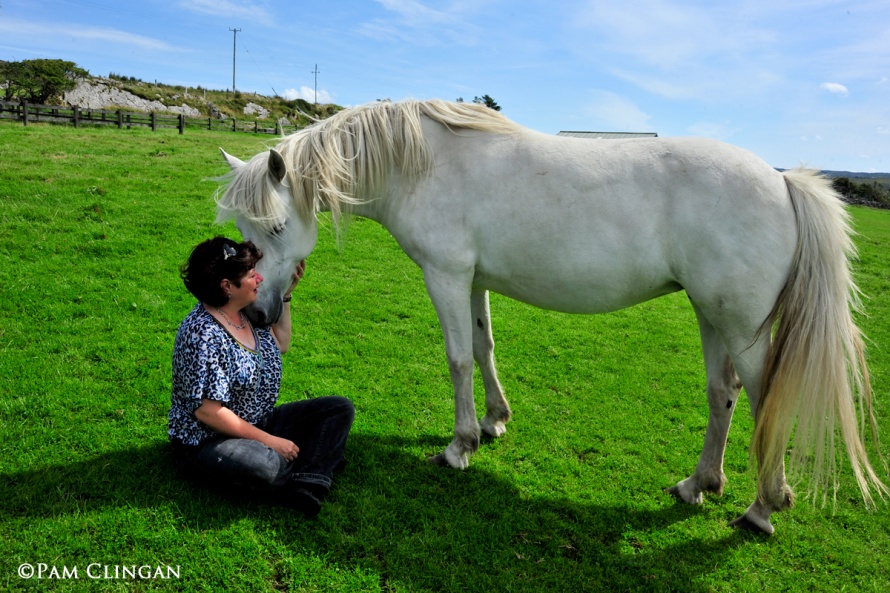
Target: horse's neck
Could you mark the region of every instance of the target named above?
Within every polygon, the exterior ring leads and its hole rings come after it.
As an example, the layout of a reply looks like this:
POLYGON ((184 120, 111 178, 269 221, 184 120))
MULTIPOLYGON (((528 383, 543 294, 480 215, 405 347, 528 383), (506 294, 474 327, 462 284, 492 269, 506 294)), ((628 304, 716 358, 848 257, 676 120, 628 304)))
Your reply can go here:
POLYGON ((399 208, 401 202, 409 197, 399 194, 405 189, 398 183, 398 173, 390 173, 381 187, 376 191, 363 191, 355 196, 359 203, 342 206, 344 213, 370 219, 385 225, 385 222, 395 208, 399 208))

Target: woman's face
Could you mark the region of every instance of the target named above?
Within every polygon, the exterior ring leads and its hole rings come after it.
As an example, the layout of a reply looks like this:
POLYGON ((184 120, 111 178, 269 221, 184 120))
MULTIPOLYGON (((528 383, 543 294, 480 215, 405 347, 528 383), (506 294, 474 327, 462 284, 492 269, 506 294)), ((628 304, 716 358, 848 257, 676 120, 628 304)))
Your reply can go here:
POLYGON ((230 302, 238 306, 239 309, 255 302, 257 298, 259 285, 263 282, 263 278, 255 269, 251 269, 245 276, 241 278, 240 287, 235 285, 235 283, 225 279, 222 282, 222 286, 225 291, 231 295, 230 302))

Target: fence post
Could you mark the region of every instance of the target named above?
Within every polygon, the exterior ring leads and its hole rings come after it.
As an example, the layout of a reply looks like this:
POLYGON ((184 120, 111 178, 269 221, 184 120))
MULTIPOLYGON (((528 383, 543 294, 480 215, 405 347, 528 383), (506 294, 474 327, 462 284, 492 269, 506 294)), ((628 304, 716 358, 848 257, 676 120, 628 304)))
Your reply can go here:
POLYGON ((233 125, 232 130, 233 132, 237 132, 236 120, 237 119, 233 118, 233 125))
POLYGON ((151 117, 151 128, 154 133, 156 130, 156 114, 153 110, 150 115, 151 117))
POLYGON ((123 117, 122 110, 118 108, 117 113, 117 122, 118 128, 119 130, 123 128, 123 117))
POLYGON ((73 108, 73 119, 74 127, 77 128, 79 127, 80 119, 80 108, 78 105, 74 105, 73 108))
POLYGON ((208 117, 208 130, 212 130, 212 116, 210 117, 208 117))
POLYGON ((185 117, 184 114, 180 113, 179 116, 179 134, 182 135, 184 134, 185 121, 185 117))
POLYGON ((22 100, 21 104, 22 108, 23 118, 23 125, 26 126, 28 125, 28 108, 27 101, 23 100, 22 100))

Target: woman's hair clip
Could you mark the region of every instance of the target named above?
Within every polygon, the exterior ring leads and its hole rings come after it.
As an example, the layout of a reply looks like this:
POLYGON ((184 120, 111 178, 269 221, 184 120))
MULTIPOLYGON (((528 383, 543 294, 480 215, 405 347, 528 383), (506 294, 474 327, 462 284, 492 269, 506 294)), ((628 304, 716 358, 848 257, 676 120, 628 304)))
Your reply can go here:
POLYGON ((223 247, 224 255, 224 261, 231 257, 235 257, 237 254, 236 250, 229 244, 225 244, 223 247))

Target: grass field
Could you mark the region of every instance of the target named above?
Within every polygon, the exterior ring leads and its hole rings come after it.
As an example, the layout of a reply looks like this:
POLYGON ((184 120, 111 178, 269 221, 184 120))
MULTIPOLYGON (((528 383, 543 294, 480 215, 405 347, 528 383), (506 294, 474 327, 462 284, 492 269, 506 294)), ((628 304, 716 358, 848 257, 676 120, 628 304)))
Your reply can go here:
MULTIPOLYGON (((867 512, 845 467, 836 507, 818 508, 804 501, 773 519, 778 532, 771 538, 733 530, 726 525, 752 501, 756 487, 746 459, 752 424, 745 405, 736 414, 726 458, 727 493, 693 508, 661 492, 690 473, 697 462, 708 417, 695 316, 681 293, 614 314, 583 317, 544 312, 494 295, 492 313, 500 372, 515 415, 503 439, 485 442, 466 472, 433 467, 424 460, 450 442, 454 408, 440 331, 418 271, 382 227, 366 220, 353 221, 342 254, 324 229, 293 303, 295 342, 284 360, 283 401, 328 394, 347 395, 357 404, 357 419, 347 450, 350 462, 317 521, 306 521, 283 508, 235 504, 185 484, 172 470, 166 440, 172 342, 179 323, 194 304, 176 274, 194 244, 217 233, 237 234, 233 227, 215 228, 212 178, 226 171, 217 146, 244 159, 270 140, 249 135, 102 130, 0 124, 0 475, 0 591, 336 591, 340 592, 819 591, 890 591, 890 521, 887 504, 867 512), (129 578, 122 570, 147 566, 153 578, 129 578)), ((861 324, 868 337, 879 419, 886 430, 890 415, 890 213, 856 208, 859 283, 868 297, 861 324)))

